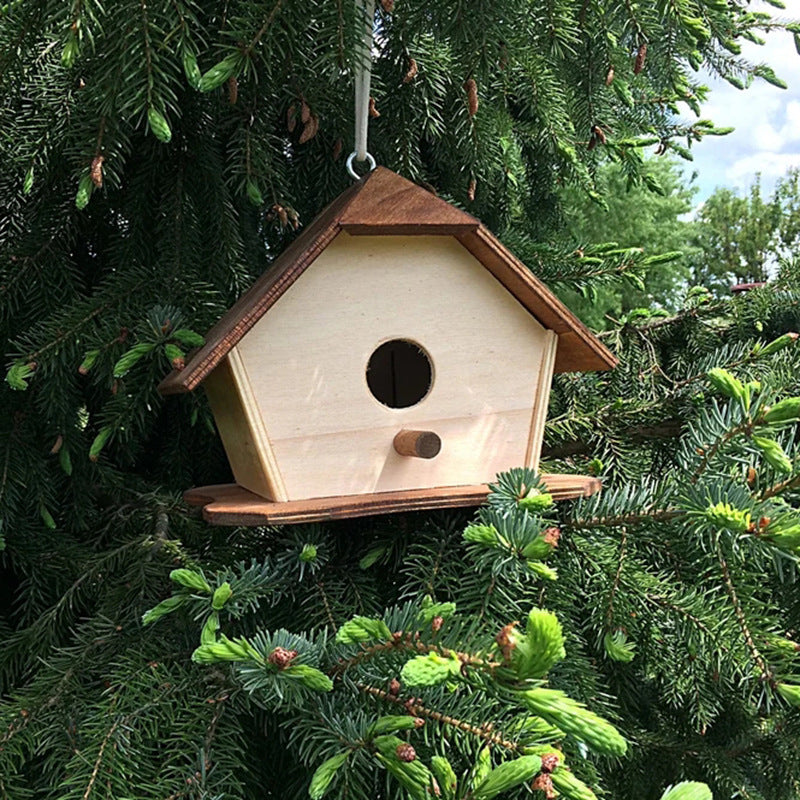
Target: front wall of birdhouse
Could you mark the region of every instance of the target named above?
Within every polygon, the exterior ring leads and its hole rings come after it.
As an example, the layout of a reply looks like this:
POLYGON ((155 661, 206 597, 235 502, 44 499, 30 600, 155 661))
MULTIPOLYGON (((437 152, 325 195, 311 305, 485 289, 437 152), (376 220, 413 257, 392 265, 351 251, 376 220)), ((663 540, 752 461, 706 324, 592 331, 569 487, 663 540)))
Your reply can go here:
POLYGON ((555 334, 544 329, 456 239, 448 236, 352 236, 341 232, 229 354, 238 367, 234 375, 250 409, 264 422, 260 435, 269 469, 275 472, 266 483, 281 487, 281 496, 291 500, 443 486, 475 485, 491 481, 498 472, 518 465, 537 465, 555 352, 555 334), (428 356, 433 380, 423 400, 402 408, 388 406, 374 397, 367 379, 367 365, 380 344, 395 340, 411 342, 428 356), (402 429, 433 431, 442 439, 441 452, 431 460, 398 455, 392 446, 395 435, 402 429))

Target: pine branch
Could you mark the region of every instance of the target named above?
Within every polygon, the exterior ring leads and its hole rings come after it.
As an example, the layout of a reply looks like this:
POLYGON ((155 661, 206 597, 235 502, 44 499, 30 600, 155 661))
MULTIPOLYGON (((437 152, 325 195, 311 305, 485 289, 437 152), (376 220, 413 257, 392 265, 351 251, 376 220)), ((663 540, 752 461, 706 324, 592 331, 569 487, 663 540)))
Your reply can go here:
POLYGON ((96 758, 89 782, 83 795, 83 800, 88 800, 91 794, 99 772, 105 750, 108 743, 119 725, 119 719, 114 722, 106 735, 102 741, 96 758))
POLYGON ((743 610, 730 575, 728 564, 721 547, 718 542, 716 549, 724 583, 733 606, 735 615, 743 637, 753 660, 760 672, 764 682, 774 689, 776 684, 774 676, 756 645, 751 633, 743 610))
POLYGON ((412 697, 405 700, 382 689, 357 681, 356 686, 363 692, 389 703, 403 707, 410 715, 425 719, 430 719, 476 737, 489 744, 495 744, 515 753, 519 748, 518 744, 505 738, 501 735, 492 732, 490 724, 483 726, 478 726, 425 707, 416 699, 412 697))

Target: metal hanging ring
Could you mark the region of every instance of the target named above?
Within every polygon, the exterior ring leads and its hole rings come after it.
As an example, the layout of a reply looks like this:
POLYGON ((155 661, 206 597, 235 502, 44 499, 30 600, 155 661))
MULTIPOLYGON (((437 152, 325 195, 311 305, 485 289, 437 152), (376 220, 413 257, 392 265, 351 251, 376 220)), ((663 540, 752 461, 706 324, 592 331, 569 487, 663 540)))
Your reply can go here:
MULTIPOLYGON (((357 151, 353 151, 348 157, 346 163, 346 167, 348 172, 353 179, 357 181, 363 177, 356 172, 353 166, 354 161, 357 155, 357 151)), ((376 169, 376 162, 373 156, 368 151, 366 154, 366 160, 369 166, 369 171, 376 169)))

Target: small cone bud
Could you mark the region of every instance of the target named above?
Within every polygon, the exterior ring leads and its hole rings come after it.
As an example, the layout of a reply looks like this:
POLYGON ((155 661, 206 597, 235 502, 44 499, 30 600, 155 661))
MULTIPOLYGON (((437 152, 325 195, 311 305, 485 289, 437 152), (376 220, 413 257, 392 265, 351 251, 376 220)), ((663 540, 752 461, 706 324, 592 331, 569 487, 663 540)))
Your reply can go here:
POLYGON ((559 764, 559 756, 555 753, 551 753, 541 756, 541 771, 544 773, 551 773, 559 764))
POLYGON ((55 442, 51 448, 50 453, 52 454, 56 454, 60 451, 63 444, 63 437, 60 433, 56 438, 55 442))
POLYGON ((436 632, 440 631, 444 622, 444 618, 440 616, 436 616, 432 619, 431 623, 432 631, 436 632))
POLYGON ((185 367, 185 362, 184 358, 180 357, 175 357, 177 358, 172 359, 171 364, 174 370, 178 371, 182 371, 185 367))
POLYGON ((398 745, 395 752, 399 760, 407 763, 412 762, 416 759, 416 753, 412 745, 405 742, 404 744, 398 745))
POLYGON ((504 660, 510 661, 516 645, 514 634, 515 629, 518 624, 518 620, 503 627, 496 637, 496 641, 502 653, 504 660))
POLYGON ((543 772, 536 776, 536 777, 531 785, 531 790, 543 791, 547 800, 552 800, 558 796, 554 788, 552 780, 549 774, 543 772))
POLYGON ((615 74, 614 67, 610 66, 605 79, 605 85, 610 86, 614 79, 615 74))
POLYGON ((542 532, 542 536, 545 542, 553 546, 553 547, 557 546, 560 538, 561 532, 560 528, 553 526, 547 528, 542 532))
POLYGON ((370 118, 376 118, 381 116, 380 112, 377 110, 374 97, 370 97, 369 102, 369 107, 368 111, 370 118))
POLYGON ((418 66, 416 61, 414 58, 410 58, 409 61, 408 69, 403 79, 404 84, 410 83, 418 73, 418 66))
POLYGON ((282 670, 289 666, 294 659, 299 653, 295 650, 290 650, 280 647, 275 647, 267 658, 268 662, 279 669, 282 670))
POLYGON ((401 687, 400 681, 394 678, 390 681, 389 688, 389 694, 396 696, 398 695, 401 687))
POLYGON ((468 193, 467 193, 469 201, 472 202, 475 200, 476 190, 476 178, 471 178, 468 189, 468 193))

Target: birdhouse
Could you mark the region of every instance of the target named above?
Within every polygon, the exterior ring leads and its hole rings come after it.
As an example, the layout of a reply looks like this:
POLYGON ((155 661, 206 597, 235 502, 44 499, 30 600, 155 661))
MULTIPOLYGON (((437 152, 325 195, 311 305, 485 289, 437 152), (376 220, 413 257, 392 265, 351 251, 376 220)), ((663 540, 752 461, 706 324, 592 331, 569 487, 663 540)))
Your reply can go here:
MULTIPOLYGON (((353 516, 399 510, 477 505, 486 497, 488 483, 497 473, 519 465, 538 469, 552 373, 610 369, 616 358, 478 220, 385 168, 377 168, 335 200, 300 235, 216 325, 182 370, 168 374, 159 387, 162 394, 188 392, 203 384, 237 484, 192 489, 185 500, 203 507, 207 521, 218 524, 268 524, 353 516)), ((600 482, 582 475, 542 476, 555 499, 591 494, 600 482)))

